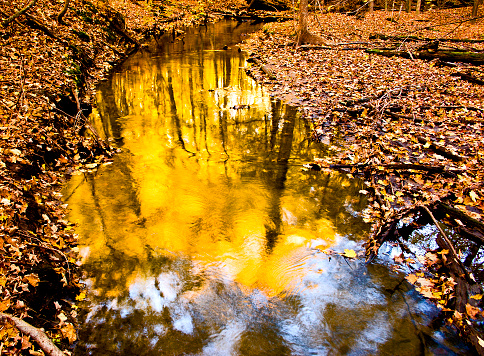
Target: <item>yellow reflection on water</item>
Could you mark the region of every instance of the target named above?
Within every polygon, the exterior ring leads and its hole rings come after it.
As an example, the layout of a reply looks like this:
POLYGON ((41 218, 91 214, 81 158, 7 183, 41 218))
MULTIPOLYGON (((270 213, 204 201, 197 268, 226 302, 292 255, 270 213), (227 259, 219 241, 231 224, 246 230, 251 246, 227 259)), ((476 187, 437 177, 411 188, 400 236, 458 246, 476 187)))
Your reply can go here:
MULTIPOLYGON (((299 290, 302 275, 306 273, 305 260, 311 253, 311 243, 317 239, 319 245, 332 246, 335 242, 334 224, 320 214, 318 205, 306 193, 288 194, 283 186, 299 186, 301 177, 300 166, 292 167, 288 163, 296 146, 298 155, 313 157, 304 128, 298 127, 296 111, 273 101, 258 85, 243 73, 245 57, 221 51, 203 51, 147 60, 142 53, 133 59, 123 73, 116 74, 110 84, 98 89, 98 108, 93 112, 92 119, 99 132, 117 140, 123 151, 110 166, 103 167, 94 175, 73 177, 67 188, 72 220, 79 223, 78 231, 88 251, 88 260, 103 261, 114 252, 141 262, 156 256, 180 256, 192 259, 201 271, 217 267, 230 279, 250 288, 257 288, 272 296, 299 290)), ((124 285, 110 285, 110 295, 116 295, 124 285)), ((133 276, 123 277, 132 282, 137 276, 133 271, 133 276)))

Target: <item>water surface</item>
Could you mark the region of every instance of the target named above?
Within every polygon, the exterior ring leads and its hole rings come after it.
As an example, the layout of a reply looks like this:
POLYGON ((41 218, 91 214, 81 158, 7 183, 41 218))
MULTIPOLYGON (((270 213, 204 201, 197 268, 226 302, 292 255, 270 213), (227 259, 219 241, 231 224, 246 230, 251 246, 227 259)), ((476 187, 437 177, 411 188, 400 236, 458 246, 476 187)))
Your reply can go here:
POLYGON ((378 264, 366 266, 362 260, 349 260, 329 251, 361 250, 361 242, 368 234, 368 227, 359 216, 366 203, 360 182, 337 173, 304 172, 301 165, 328 152, 327 146, 310 142, 310 125, 301 118, 296 109, 271 98, 264 89, 245 74, 246 58, 233 44, 241 40, 242 34, 254 29, 249 24, 229 21, 188 31, 186 37, 174 41, 162 40, 130 58, 97 91, 98 104, 92 118, 99 132, 122 149, 112 164, 101 167, 97 172, 74 176, 63 192, 71 210, 70 220, 77 221, 88 291, 76 355, 414 355, 440 353, 462 353, 449 333, 429 326, 438 311, 418 296, 404 281, 404 276, 378 264))

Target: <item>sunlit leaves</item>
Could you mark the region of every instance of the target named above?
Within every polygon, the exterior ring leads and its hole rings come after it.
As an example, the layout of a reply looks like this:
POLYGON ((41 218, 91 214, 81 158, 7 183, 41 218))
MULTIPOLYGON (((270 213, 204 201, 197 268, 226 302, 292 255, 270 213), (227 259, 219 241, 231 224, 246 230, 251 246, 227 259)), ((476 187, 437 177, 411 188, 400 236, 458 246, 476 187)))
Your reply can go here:
POLYGON ((356 252, 352 249, 344 249, 344 253, 341 255, 348 258, 356 258, 356 252))
POLYGON ((78 301, 83 301, 86 297, 86 296, 85 292, 82 292, 78 295, 77 295, 75 299, 78 301))
POLYGON ((67 323, 67 324, 62 327, 61 326, 61 331, 64 337, 68 338, 70 344, 74 343, 77 339, 77 333, 75 328, 73 324, 69 323, 67 323))

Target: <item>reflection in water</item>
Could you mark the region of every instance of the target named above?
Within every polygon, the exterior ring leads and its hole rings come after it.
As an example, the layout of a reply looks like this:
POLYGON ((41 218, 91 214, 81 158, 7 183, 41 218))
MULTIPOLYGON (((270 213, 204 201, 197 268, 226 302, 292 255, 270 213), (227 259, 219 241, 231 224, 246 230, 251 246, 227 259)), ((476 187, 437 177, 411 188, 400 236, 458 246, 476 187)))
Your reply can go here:
POLYGON ((406 289, 400 280, 385 268, 325 255, 324 249, 355 248, 358 240, 367 234, 367 228, 358 215, 366 203, 359 193, 360 183, 338 174, 303 173, 300 164, 310 160, 324 149, 308 142, 309 128, 293 108, 273 100, 244 73, 245 58, 235 50, 217 50, 211 43, 226 44, 228 34, 246 31, 244 25, 227 22, 192 32, 186 39, 153 51, 136 54, 98 90, 98 108, 93 117, 99 132, 116 141, 123 151, 112 165, 102 167, 97 173, 73 177, 64 192, 71 209, 71 219, 78 222, 87 274, 89 310, 85 317, 76 354, 111 355, 209 354, 217 355, 418 354, 430 349, 443 349, 433 331, 426 331, 427 316, 437 312, 406 289))

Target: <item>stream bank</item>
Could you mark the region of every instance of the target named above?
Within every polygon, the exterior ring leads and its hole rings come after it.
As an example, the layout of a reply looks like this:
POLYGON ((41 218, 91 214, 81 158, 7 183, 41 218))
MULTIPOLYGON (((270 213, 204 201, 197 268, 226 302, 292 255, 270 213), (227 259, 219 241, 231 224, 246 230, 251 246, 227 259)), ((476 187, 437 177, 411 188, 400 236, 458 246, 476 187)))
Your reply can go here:
MULTIPOLYGON (((40 354, 39 341, 45 353, 53 354, 38 332, 40 327, 59 348, 67 350, 77 341, 77 302, 83 299, 79 277, 77 239, 73 225, 66 218, 66 207, 59 192, 66 176, 74 172, 92 169, 110 160, 115 151, 108 143, 101 140, 86 119, 91 110, 94 85, 108 74, 112 68, 130 53, 138 49, 145 38, 168 32, 177 37, 185 26, 203 21, 212 21, 219 17, 210 14, 214 11, 231 13, 244 4, 237 1, 211 2, 211 7, 204 7, 197 2, 186 1, 167 6, 148 6, 143 3, 119 1, 89 1, 71 0, 62 21, 56 20, 64 4, 55 1, 39 0, 23 14, 0 28, 0 117, 1 121, 0 164, 0 232, 0 309, 3 326, 0 331, 1 352, 5 354, 40 354), (20 331, 14 326, 23 327, 15 316, 34 326, 20 331)), ((23 6, 13 7, 12 2, 1 0, 0 5, 0 16, 4 21, 23 6)))
POLYGON ((470 8, 432 10, 419 14, 390 11, 377 11, 356 17, 343 14, 322 13, 311 17, 310 28, 325 44, 297 46, 293 23, 268 24, 241 46, 251 54, 253 64, 247 71, 276 96, 297 106, 314 124, 314 139, 325 143, 332 154, 318 157, 308 167, 322 172, 339 171, 365 180, 365 188, 361 193, 369 197, 370 204, 363 214, 365 221, 372 224, 372 232, 366 247, 367 261, 375 261, 381 247, 398 249, 391 255, 395 269, 409 272, 407 279, 423 295, 443 310, 440 321, 455 327, 479 352, 484 355, 482 326, 482 245, 484 241, 484 223, 483 109, 482 68, 471 63, 450 62, 443 57, 426 60, 419 58, 420 53, 446 49, 463 53, 471 49, 476 53, 483 51, 480 20, 470 23, 470 8), (422 251, 412 250, 411 246, 422 229, 433 229, 429 245, 422 251), (389 58, 375 54, 383 47, 404 51, 408 58, 396 56, 389 58))

